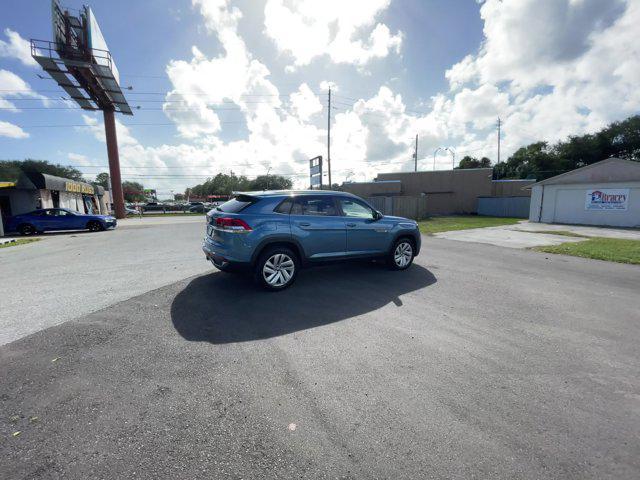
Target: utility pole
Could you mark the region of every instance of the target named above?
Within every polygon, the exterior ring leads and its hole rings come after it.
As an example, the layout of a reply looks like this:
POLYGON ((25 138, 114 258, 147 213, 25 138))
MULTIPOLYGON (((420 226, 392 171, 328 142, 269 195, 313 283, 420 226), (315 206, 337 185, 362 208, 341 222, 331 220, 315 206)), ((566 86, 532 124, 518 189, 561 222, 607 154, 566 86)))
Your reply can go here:
POLYGON ((328 92, 328 108, 327 123, 328 127, 327 132, 327 160, 328 176, 329 190, 333 189, 332 188, 331 165, 330 148, 331 114, 331 87, 329 87, 328 92))
POLYGON ((498 134, 497 137, 498 142, 497 155, 497 163, 500 163, 500 159, 501 135, 501 120, 498 116, 497 127, 498 134))
POLYGON ((107 149, 110 174, 110 179, 112 188, 110 195, 112 200, 116 218, 121 219, 126 217, 120 169, 119 157, 114 110, 110 109, 103 109, 107 149))
POLYGON ((414 161, 414 171, 417 172, 417 168, 418 152, 418 134, 416 134, 415 141, 414 161))

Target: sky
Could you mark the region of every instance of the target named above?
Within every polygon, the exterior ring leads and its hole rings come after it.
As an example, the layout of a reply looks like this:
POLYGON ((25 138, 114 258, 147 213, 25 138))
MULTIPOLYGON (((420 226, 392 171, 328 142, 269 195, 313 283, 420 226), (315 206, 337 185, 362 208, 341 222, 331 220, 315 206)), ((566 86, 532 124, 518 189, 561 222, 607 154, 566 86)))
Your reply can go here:
MULTIPOLYGON (((308 187, 309 158, 327 154, 328 88, 332 88, 331 129, 332 182, 373 180, 378 172, 413 170, 414 136, 418 135, 418 170, 448 169, 465 154, 497 161, 497 118, 501 118, 501 160, 520 147, 538 140, 554 141, 598 130, 609 123, 639 113, 640 44, 636 32, 640 21, 640 0, 278 0, 94 0, 91 4, 118 68, 134 116, 117 115, 117 126, 123 180, 138 181, 165 196, 194 185, 219 172, 256 176, 268 173, 288 176, 298 188, 308 187)), ((49 2, 41 0, 4 0, 0 29, 0 159, 38 158, 78 167, 89 180, 108 168, 102 114, 78 109, 30 56, 29 39, 52 39, 49 2)), ((80 8, 82 1, 65 0, 63 6, 80 8)))

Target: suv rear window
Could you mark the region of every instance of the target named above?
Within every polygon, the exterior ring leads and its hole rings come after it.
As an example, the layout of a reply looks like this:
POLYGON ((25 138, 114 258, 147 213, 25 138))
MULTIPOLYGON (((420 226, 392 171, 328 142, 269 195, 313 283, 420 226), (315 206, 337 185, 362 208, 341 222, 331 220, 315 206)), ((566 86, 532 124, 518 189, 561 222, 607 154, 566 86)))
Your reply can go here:
POLYGON ((248 206, 256 202, 257 200, 256 198, 244 195, 240 195, 216 207, 216 210, 221 211, 227 213, 237 213, 241 211, 248 206))

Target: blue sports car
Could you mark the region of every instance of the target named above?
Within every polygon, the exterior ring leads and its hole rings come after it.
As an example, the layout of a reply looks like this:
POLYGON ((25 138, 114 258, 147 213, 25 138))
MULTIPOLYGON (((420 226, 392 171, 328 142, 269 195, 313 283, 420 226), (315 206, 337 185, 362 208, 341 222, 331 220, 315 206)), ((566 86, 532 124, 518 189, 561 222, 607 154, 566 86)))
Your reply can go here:
POLYGON ((23 235, 31 235, 39 232, 61 230, 80 230, 101 231, 110 228, 115 228, 117 223, 114 217, 106 215, 80 214, 81 213, 61 208, 55 208, 51 209, 42 209, 27 213, 10 217, 6 223, 5 227, 7 231, 16 231, 23 235))

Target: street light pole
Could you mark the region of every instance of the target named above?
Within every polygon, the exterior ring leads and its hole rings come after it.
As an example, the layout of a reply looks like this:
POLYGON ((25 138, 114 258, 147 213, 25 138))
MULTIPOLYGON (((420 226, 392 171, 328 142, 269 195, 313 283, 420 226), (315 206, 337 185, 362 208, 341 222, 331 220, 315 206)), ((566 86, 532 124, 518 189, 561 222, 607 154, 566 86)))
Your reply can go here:
POLYGON ((436 155, 438 151, 443 150, 441 149, 443 148, 439 147, 434 151, 433 158, 433 170, 435 171, 436 160, 436 155))
POLYGON ((447 147, 444 149, 448 151, 451 153, 452 157, 452 170, 456 169, 455 168, 455 150, 454 152, 453 148, 447 147))

